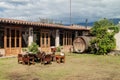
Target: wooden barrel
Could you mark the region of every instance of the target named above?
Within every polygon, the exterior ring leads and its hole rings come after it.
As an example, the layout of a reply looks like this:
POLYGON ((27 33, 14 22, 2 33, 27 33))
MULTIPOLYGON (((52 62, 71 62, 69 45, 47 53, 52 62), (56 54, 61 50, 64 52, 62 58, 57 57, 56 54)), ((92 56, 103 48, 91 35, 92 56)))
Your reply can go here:
POLYGON ((85 52, 88 48, 90 44, 91 37, 85 36, 79 36, 75 38, 73 42, 73 48, 74 52, 76 52, 80 53, 85 52))

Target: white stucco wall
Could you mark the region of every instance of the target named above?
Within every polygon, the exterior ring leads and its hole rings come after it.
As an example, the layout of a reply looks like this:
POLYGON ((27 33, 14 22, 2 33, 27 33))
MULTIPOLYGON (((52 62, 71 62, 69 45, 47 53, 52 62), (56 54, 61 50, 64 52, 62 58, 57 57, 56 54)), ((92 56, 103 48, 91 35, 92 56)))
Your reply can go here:
POLYGON ((116 40, 116 50, 120 50, 120 32, 116 34, 114 35, 116 36, 114 36, 116 40))

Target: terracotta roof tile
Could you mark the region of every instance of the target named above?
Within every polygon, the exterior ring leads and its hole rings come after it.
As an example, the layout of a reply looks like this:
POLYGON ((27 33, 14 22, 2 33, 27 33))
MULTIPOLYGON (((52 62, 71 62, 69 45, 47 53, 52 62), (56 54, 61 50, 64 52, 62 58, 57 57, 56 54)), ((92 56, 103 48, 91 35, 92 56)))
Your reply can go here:
POLYGON ((5 23, 6 24, 7 23, 12 24, 16 24, 20 25, 18 24, 24 25, 33 26, 46 27, 60 28, 74 30, 91 30, 82 26, 77 27, 73 26, 67 26, 54 24, 50 24, 37 22, 26 21, 20 20, 10 19, 0 18, 0 23, 5 23))

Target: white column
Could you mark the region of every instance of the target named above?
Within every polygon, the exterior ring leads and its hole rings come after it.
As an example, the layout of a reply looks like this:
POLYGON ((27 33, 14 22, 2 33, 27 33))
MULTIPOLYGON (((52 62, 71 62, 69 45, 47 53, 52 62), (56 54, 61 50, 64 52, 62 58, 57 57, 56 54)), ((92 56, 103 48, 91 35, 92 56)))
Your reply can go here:
POLYGON ((118 34, 117 32, 114 37, 115 37, 116 41, 116 49, 114 50, 120 50, 120 30, 118 34))
POLYGON ((60 35, 59 34, 59 30, 56 30, 56 34, 55 41, 55 46, 58 47, 59 45, 60 35))
POLYGON ((75 31, 75 37, 79 36, 78 35, 78 31, 75 31))
POLYGON ((29 33, 28 42, 29 47, 33 41, 33 27, 29 27, 29 33))

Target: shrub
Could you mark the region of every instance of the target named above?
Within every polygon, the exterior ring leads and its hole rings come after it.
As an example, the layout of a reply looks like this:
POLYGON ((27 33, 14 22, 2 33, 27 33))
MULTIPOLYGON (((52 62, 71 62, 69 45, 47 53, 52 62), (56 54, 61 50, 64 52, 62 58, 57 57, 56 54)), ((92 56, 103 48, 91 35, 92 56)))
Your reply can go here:
POLYGON ((101 20, 96 22, 95 23, 92 29, 91 30, 92 33, 90 33, 96 37, 96 38, 91 41, 91 46, 92 44, 91 48, 90 48, 92 53, 99 54, 106 54, 112 50, 116 47, 116 41, 114 37, 115 33, 119 32, 118 26, 117 28, 113 23, 112 23, 108 20, 106 19, 101 20), (111 30, 113 32, 108 32, 108 30, 111 30))
POLYGON ((60 52, 61 50, 60 46, 59 48, 58 46, 56 49, 57 52, 60 52))
POLYGON ((22 51, 25 52, 28 50, 26 48, 22 48, 22 51))
POLYGON ((38 51, 39 53, 38 46, 34 41, 29 47, 28 45, 28 51, 34 53, 32 54, 36 54, 38 51))

